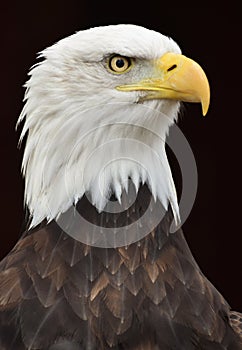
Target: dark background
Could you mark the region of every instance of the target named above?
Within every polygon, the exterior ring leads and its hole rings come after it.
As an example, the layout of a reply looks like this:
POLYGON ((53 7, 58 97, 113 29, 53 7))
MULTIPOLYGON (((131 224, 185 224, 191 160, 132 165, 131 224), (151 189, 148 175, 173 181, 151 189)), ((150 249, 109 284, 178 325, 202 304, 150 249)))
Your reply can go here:
POLYGON ((192 7, 183 3, 178 6, 173 1, 169 7, 166 2, 141 1, 137 2, 120 0, 111 2, 75 1, 27 1, 1 3, 1 56, 1 135, 0 139, 1 165, 1 215, 0 252, 1 258, 13 247, 23 229, 24 214, 23 207, 23 182, 20 175, 20 167, 22 151, 17 149, 17 141, 20 133, 15 131, 15 123, 23 105, 22 101, 24 92, 23 85, 26 79, 29 67, 34 64, 36 53, 60 39, 77 31, 92 26, 116 23, 135 23, 161 32, 172 37, 181 46, 183 53, 199 62, 206 72, 210 82, 212 95, 211 104, 207 117, 202 118, 200 105, 187 104, 179 125, 185 134, 194 152, 198 167, 199 181, 198 195, 191 214, 184 226, 185 235, 196 259, 205 274, 224 296, 234 309, 242 311, 242 232, 241 228, 242 210, 240 201, 241 185, 241 172, 240 168, 241 158, 241 77, 241 27, 238 12, 231 2, 227 7, 232 9, 231 13, 220 5, 201 6, 198 2, 194 2, 192 7))

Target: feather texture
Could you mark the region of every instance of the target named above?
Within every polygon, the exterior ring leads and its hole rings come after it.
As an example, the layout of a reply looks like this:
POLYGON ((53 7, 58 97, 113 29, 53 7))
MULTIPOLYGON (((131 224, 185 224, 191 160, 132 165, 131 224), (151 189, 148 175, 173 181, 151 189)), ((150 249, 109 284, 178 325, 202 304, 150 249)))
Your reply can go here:
MULTIPOLYGON (((147 237, 127 247, 113 248, 105 248, 87 247, 64 233, 55 222, 45 223, 29 232, 21 239, 13 250, 1 263, 0 282, 0 319, 1 349, 15 350, 20 349, 62 349, 66 343, 71 349, 89 349, 166 350, 175 348, 184 349, 227 349, 232 350, 241 349, 241 315, 230 311, 228 304, 203 275, 194 260, 180 230, 173 234, 169 234, 168 228, 172 219, 171 213, 167 213, 166 217, 147 237)), ((146 185, 140 189, 136 202, 128 210, 130 217, 137 219, 137 206, 148 201, 151 194, 146 185)), ((117 219, 110 213, 98 213, 94 206, 88 209, 94 221, 117 225, 117 219)), ((84 196, 77 207, 80 213, 86 208, 87 200, 84 196)), ((120 225, 127 217, 122 212, 118 218, 120 225)))

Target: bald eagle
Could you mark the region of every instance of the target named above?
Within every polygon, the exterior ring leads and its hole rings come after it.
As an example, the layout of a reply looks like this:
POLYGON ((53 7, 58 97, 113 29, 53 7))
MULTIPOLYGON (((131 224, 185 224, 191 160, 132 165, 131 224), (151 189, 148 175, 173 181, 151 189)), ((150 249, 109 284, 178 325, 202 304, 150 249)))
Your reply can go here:
POLYGON ((180 218, 176 192, 165 150, 166 137, 170 126, 175 123, 180 107, 180 101, 201 103, 204 116, 209 107, 209 86, 205 73, 197 63, 181 54, 179 46, 171 39, 159 33, 134 25, 113 25, 81 31, 58 42, 40 53, 42 60, 32 68, 26 87, 26 102, 19 119, 23 124, 21 139, 26 138, 22 167, 25 180, 25 201, 29 214, 27 228, 16 245, 0 264, 0 350, 7 350, 85 350, 113 349, 142 350, 242 349, 242 315, 232 311, 225 300, 201 272, 188 247, 181 229, 171 232, 170 228, 173 221, 179 223, 180 218))

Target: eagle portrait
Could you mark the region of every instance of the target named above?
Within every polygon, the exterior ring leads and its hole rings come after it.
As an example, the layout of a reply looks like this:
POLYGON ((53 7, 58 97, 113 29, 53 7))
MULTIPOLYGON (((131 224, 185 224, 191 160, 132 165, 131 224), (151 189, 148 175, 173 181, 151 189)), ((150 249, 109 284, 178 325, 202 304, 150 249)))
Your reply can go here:
POLYGON ((201 103, 203 116, 208 112, 210 97, 208 79, 199 64, 182 54, 178 45, 170 38, 157 32, 136 25, 120 24, 82 30, 57 42, 40 53, 40 61, 32 67, 26 86, 25 103, 18 122, 22 127, 20 140, 25 142, 22 170, 25 181, 25 203, 28 213, 26 229, 13 249, 0 263, 0 350, 194 350, 242 350, 242 315, 232 310, 224 298, 201 272, 185 240, 181 227, 181 218, 176 191, 166 151, 166 141, 170 127, 175 127, 182 102, 201 103))

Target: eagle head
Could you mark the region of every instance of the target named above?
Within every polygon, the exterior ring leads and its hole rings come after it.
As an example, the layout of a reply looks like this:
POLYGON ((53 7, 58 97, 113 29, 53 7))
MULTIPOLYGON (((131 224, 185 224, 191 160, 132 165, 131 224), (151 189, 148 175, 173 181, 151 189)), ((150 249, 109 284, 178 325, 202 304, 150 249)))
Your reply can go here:
POLYGON ((40 53, 41 62, 35 65, 30 72, 30 78, 26 84, 25 105, 19 119, 24 122, 21 138, 27 135, 22 167, 25 178, 25 199, 32 219, 31 226, 35 226, 44 219, 52 220, 76 203, 85 193, 89 193, 90 202, 101 212, 104 208, 112 193, 120 200, 123 191, 127 190, 128 182, 132 181, 138 191, 140 184, 147 183, 154 198, 158 198, 165 208, 171 203, 175 215, 179 216, 176 193, 165 151, 165 141, 169 128, 177 118, 181 101, 198 102, 202 104, 203 115, 207 113, 209 102, 209 86, 205 74, 199 65, 192 60, 182 55, 179 46, 171 39, 157 32, 134 25, 113 25, 82 30, 62 40, 40 53))

